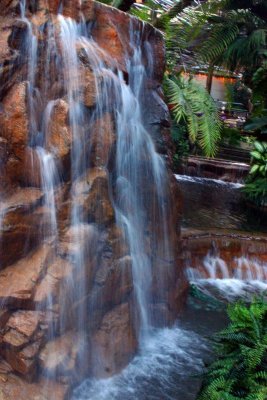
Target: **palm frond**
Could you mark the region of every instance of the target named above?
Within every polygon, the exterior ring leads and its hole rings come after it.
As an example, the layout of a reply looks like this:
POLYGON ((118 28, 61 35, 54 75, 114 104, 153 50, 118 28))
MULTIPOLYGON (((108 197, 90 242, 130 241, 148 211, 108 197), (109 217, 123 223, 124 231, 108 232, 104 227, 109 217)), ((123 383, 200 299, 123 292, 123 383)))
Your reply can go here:
POLYGON ((203 86, 193 79, 189 79, 181 76, 178 78, 166 79, 167 93, 168 101, 172 109, 175 120, 179 123, 181 119, 187 120, 189 136, 192 143, 197 142, 203 151, 205 155, 211 157, 215 155, 217 148, 217 144, 220 138, 221 124, 215 102, 203 86))

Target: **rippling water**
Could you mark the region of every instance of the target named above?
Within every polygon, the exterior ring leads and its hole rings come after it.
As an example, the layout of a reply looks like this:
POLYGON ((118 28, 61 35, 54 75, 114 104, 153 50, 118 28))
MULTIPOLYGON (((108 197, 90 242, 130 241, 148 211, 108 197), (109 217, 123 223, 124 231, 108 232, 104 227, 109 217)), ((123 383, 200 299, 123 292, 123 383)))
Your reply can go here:
MULTIPOLYGON (((201 301, 191 297, 178 324, 174 328, 156 329, 147 337, 140 352, 120 374, 107 379, 86 379, 73 393, 72 400, 195 400, 200 386, 204 364, 211 355, 211 346, 207 338, 227 324, 227 319, 225 311, 217 309, 211 309, 201 301)), ((250 224, 250 217, 241 192, 242 184, 222 182, 218 180, 204 178, 196 178, 178 175, 176 176, 184 195, 184 226, 195 227, 203 229, 208 228, 252 230, 267 231, 267 224, 254 213, 254 224, 250 224)), ((249 299, 256 293, 264 293, 267 289, 267 282, 247 278, 243 280, 229 277, 222 279, 203 279, 194 275, 189 277, 193 285, 203 294, 226 303, 242 298, 249 299)))

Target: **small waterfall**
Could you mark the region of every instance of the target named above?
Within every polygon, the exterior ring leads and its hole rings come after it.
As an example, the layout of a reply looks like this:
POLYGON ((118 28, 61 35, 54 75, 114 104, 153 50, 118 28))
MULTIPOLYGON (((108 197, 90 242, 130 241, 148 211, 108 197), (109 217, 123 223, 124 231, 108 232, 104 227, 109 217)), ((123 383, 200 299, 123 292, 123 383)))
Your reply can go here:
POLYGON ((188 265, 187 270, 188 279, 202 291, 206 292, 208 294, 228 301, 232 301, 239 298, 250 298, 257 293, 264 293, 267 289, 267 264, 264 262, 252 257, 245 256, 237 257, 233 257, 231 264, 228 263, 217 254, 208 253, 204 259, 202 265, 193 268, 188 265))
POLYGON ((228 279, 230 276, 227 266, 224 260, 217 256, 211 256, 209 253, 204 260, 203 262, 208 276, 212 279, 217 279, 215 278, 220 277, 223 279, 228 279))
POLYGON ((237 266, 236 270, 234 272, 234 276, 236 279, 245 280, 250 280, 267 281, 267 264, 256 259, 250 259, 244 256, 241 257, 237 258, 236 257, 235 262, 237 266))
POLYGON ((44 232, 44 235, 52 236, 56 241, 58 232, 56 212, 56 208, 54 188, 59 179, 57 170, 54 159, 52 154, 48 152, 42 147, 37 147, 36 150, 40 161, 40 165, 42 174, 41 179, 42 177, 42 189, 45 195, 45 199, 44 203, 50 213, 50 227, 48 231, 44 232))
POLYGON ((27 70, 28 92, 28 99, 29 115, 31 115, 30 122, 30 135, 33 136, 37 131, 37 121, 35 105, 36 105, 35 94, 35 78, 37 63, 37 56, 38 40, 33 31, 32 25, 26 15, 26 0, 20 0, 20 4, 21 20, 25 23, 27 27, 27 31, 24 46, 26 52, 25 57, 27 61, 27 70))
POLYGON ((170 259, 170 253, 166 233, 165 208, 160 196, 165 197, 165 184, 166 180, 164 163, 162 159, 157 153, 153 142, 143 124, 141 113, 143 84, 145 76, 150 71, 145 69, 142 59, 143 55, 140 44, 141 42, 142 32, 135 32, 131 28, 131 46, 134 54, 128 61, 129 85, 125 85, 120 75, 121 89, 121 108, 117 110, 117 133, 118 137, 116 162, 117 166, 116 191, 119 195, 116 202, 116 210, 118 222, 122 227, 129 243, 132 262, 134 284, 138 306, 140 311, 141 329, 144 335, 147 333, 151 320, 149 304, 153 303, 151 292, 153 269, 153 260, 148 256, 147 245, 152 247, 156 244, 148 241, 147 232, 149 228, 149 223, 155 223, 155 221, 150 221, 147 212, 147 207, 156 207, 157 224, 163 232, 163 236, 166 241, 163 246, 163 258, 170 259), (154 198, 147 199, 141 185, 152 185, 155 189, 154 198), (148 200, 154 203, 148 205, 148 200))

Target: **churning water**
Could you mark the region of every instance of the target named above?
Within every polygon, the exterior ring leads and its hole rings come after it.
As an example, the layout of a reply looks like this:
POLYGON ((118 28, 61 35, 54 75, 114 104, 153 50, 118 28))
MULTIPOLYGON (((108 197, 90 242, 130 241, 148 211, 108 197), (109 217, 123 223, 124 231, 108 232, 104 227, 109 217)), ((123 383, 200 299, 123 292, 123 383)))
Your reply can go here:
POLYGON ((208 353, 207 344, 204 339, 192 331, 175 327, 171 329, 166 329, 154 330, 145 340, 142 353, 136 356, 130 364, 119 375, 106 379, 101 380, 89 379, 73 392, 72 400, 186 400, 193 400, 199 388, 199 380, 197 376, 203 370, 203 354, 208 353))

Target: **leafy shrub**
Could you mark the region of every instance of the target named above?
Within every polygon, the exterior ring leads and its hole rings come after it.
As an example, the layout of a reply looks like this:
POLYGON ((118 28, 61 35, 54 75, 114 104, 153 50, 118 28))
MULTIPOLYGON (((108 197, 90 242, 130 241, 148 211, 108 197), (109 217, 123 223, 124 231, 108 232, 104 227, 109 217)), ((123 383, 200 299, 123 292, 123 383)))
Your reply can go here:
POLYGON ((252 201, 257 205, 263 205, 267 203, 267 143, 263 142, 255 141, 254 144, 254 148, 251 153, 252 159, 252 163, 248 179, 243 190, 248 198, 248 199, 252 201))
POLYGON ((242 137, 239 130, 236 128, 232 128, 224 126, 222 131, 221 140, 222 138, 222 143, 227 144, 233 146, 239 147, 242 140, 242 137))
POLYGON ((202 150, 205 156, 212 157, 216 154, 222 126, 219 116, 218 109, 215 102, 204 87, 194 79, 179 75, 177 76, 171 76, 165 79, 165 83, 164 87, 172 113, 177 123, 186 123, 189 139, 192 144, 197 143, 202 150))
MULTIPOLYGON (((252 161, 252 166, 250 170, 250 175, 261 177, 265 177, 267 178, 267 143, 263 142, 255 141, 254 144, 254 148, 252 152, 251 151, 252 161)), ((266 181, 266 186, 267 184, 267 180, 266 181)))
POLYGON ((185 127, 182 123, 178 125, 175 121, 172 122, 171 133, 172 139, 175 146, 174 163, 174 168, 177 168, 180 164, 183 157, 188 157, 190 148, 189 143, 187 136, 186 125, 185 127))
POLYGON ((265 178, 256 178, 256 179, 248 181, 246 183, 243 189, 244 193, 246 194, 247 198, 259 206, 263 205, 267 203, 267 179, 265 178))
POLYGON ((255 298, 250 305, 240 302, 230 305, 228 309, 228 314, 231 322, 227 328, 215 336, 215 350, 217 358, 208 368, 198 400, 267 400, 267 302, 262 298, 255 298))

